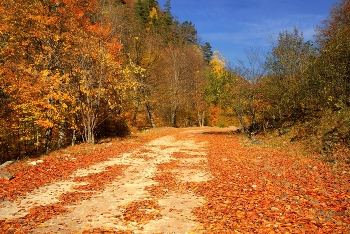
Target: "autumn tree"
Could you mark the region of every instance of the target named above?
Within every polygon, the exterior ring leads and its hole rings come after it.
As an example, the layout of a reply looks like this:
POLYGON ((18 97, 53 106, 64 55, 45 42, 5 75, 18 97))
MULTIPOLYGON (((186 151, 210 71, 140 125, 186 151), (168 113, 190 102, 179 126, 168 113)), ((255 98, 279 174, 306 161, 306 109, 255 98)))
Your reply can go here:
POLYGON ((262 87, 266 88, 263 92, 268 101, 271 105, 271 120, 279 121, 280 120, 288 117, 297 118, 303 115, 303 100, 307 93, 301 93, 302 88, 306 81, 303 74, 307 69, 310 63, 316 57, 316 49, 310 41, 305 42, 302 34, 295 27, 293 32, 286 31, 282 33, 280 33, 276 41, 271 43, 272 45, 271 51, 267 54, 266 63, 267 75, 262 82, 262 87))
POLYGON ((73 69, 74 87, 78 104, 81 121, 84 127, 83 136, 86 142, 91 143, 95 143, 95 129, 99 122, 105 120, 100 115, 101 108, 106 108, 114 111, 119 108, 116 103, 121 96, 109 96, 114 92, 109 89, 114 89, 120 91, 117 87, 124 85, 118 82, 118 78, 117 74, 119 70, 120 63, 118 59, 119 51, 121 47, 116 34, 117 23, 115 19, 114 11, 114 7, 111 1, 101 1, 94 4, 89 5, 85 12, 77 22, 81 26, 81 30, 77 32, 76 44, 74 53, 78 63, 73 69), (88 13, 90 11, 95 13, 92 18, 88 13), (102 107, 102 103, 107 106, 102 107))
POLYGON ((218 107, 223 109, 227 113, 232 113, 238 120, 241 125, 241 130, 250 137, 260 131, 260 124, 262 119, 263 119, 260 113, 264 106, 259 89, 258 83, 264 74, 264 70, 261 65, 261 61, 259 57, 258 49, 254 50, 252 49, 246 52, 248 65, 245 65, 242 61, 241 67, 233 68, 230 65, 220 53, 216 51, 213 58, 210 63, 211 70, 205 73, 208 80, 206 87, 205 85, 206 100, 218 107))
POLYGON ((161 49, 162 39, 155 29, 158 23, 160 11, 156 2, 147 0, 145 1, 138 1, 134 6, 135 19, 130 19, 126 30, 129 31, 122 36, 123 49, 125 59, 124 66, 124 72, 131 78, 134 88, 133 86, 132 100, 134 107, 132 121, 132 125, 136 127, 138 116, 144 109, 147 114, 149 122, 152 127, 156 127, 154 108, 155 99, 153 97, 156 80, 154 69, 159 61, 159 52, 161 49))
MULTIPOLYGON (((164 96, 167 97, 164 103, 168 113, 165 116, 169 118, 168 122, 171 126, 190 125, 190 122, 195 122, 200 125, 203 125, 204 121, 204 106, 198 98, 203 97, 201 91, 204 79, 202 75, 205 67, 203 56, 199 45, 199 40, 197 32, 193 23, 189 21, 180 22, 176 20, 173 20, 172 24, 168 26, 164 39, 164 43, 162 57, 162 64, 163 70, 161 73, 165 79, 164 96), (197 113, 193 114, 193 109, 197 109, 197 113)), ((165 9, 165 15, 172 18, 169 5, 165 9)))
POLYGON ((130 41, 132 44, 129 51, 128 60, 128 64, 126 64, 125 70, 131 75, 134 82, 134 103, 135 107, 133 121, 133 125, 136 125, 137 117, 139 110, 142 106, 145 107, 150 123, 152 127, 157 127, 154 118, 154 112, 152 106, 154 102, 152 95, 155 84, 155 78, 152 72, 157 63, 159 59, 158 48, 157 48, 159 40, 156 36, 145 34, 144 33, 142 37, 140 34, 134 34, 134 37, 130 41))
MULTIPOLYGON (((234 85, 239 78, 229 69, 229 65, 225 58, 218 52, 220 51, 215 51, 213 58, 210 62, 210 70, 205 71, 204 75, 207 80, 205 87, 205 96, 208 103, 212 104, 228 113, 233 111, 236 113, 241 113, 240 110, 233 110, 234 98, 234 85)), ((244 118, 241 118, 240 121, 244 129, 248 128, 247 127, 244 118)))
POLYGON ((2 89, 11 99, 9 109, 13 110, 6 120, 10 127, 6 129, 6 134, 3 141, 8 141, 6 149, 6 154, 16 153, 18 156, 29 153, 36 148, 30 147, 35 144, 39 144, 39 139, 42 135, 42 127, 50 128, 50 124, 46 117, 41 111, 45 107, 50 108, 44 96, 50 90, 45 81, 47 65, 50 57, 48 52, 50 48, 47 45, 47 34, 46 30, 54 21, 54 17, 53 19, 42 13, 49 11, 40 1, 26 2, 28 1, 7 1, 2 3, 0 8, 4 17, 1 17, 3 49, 1 51, 1 69, 2 89))
POLYGON ((106 1, 92 2, 85 4, 79 2, 63 1, 4 1, 1 5, 0 11, 4 13, 1 19, 0 51, 1 65, 0 69, 1 89, 6 99, 11 101, 5 103, 9 111, 2 115, 1 128, 7 132, 0 137, 4 143, 1 148, 5 155, 19 155, 41 153, 43 145, 46 152, 55 147, 59 147, 66 144, 66 133, 70 131, 80 131, 80 124, 86 127, 82 130, 85 141, 94 142, 93 132, 99 117, 100 104, 102 99, 107 103, 106 99, 116 100, 116 96, 106 96, 111 85, 121 87, 115 78, 119 64, 117 57, 120 47, 117 37, 113 30, 114 25, 111 17, 107 16, 108 8, 111 15, 113 10, 106 1), (101 10, 104 5, 105 9, 101 10))
POLYGON ((264 96, 260 89, 260 82, 265 75, 266 71, 264 64, 264 60, 260 48, 254 48, 245 49, 246 61, 240 60, 238 61, 239 65, 233 72, 239 76, 247 81, 240 80, 236 83, 235 92, 235 107, 236 110, 242 110, 237 113, 240 120, 244 118, 238 115, 246 115, 244 117, 250 120, 245 125, 249 128, 245 129, 251 136, 263 130, 265 125, 265 119, 263 115, 264 110, 268 105, 264 99, 264 96))
POLYGON ((136 15, 136 19, 144 19, 142 20, 136 20, 132 32, 124 47, 129 62, 126 68, 133 75, 135 82, 134 96, 135 110, 133 120, 133 125, 136 125, 136 117, 143 106, 146 111, 152 127, 155 127, 155 116, 166 118, 165 116, 169 116, 169 124, 176 126, 176 120, 183 118, 178 116, 181 111, 181 116, 185 116, 185 107, 192 99, 188 97, 190 92, 186 92, 193 83, 194 77, 200 77, 197 73, 201 73, 202 68, 201 65, 189 67, 190 60, 202 62, 203 59, 197 48, 197 31, 192 23, 186 21, 182 23, 176 21, 172 15, 171 10, 170 1, 166 1, 163 12, 159 10, 159 6, 152 1, 139 1, 134 7, 134 11, 136 15))
POLYGON ((201 96, 199 90, 202 84, 203 56, 198 45, 197 32, 192 22, 179 23, 171 13, 170 1, 166 1, 165 10, 161 11, 156 1, 150 0, 136 1, 133 8, 123 5, 120 1, 106 0, 83 1, 55 0, 14 1, 3 0, 0 5, 0 104, 3 108, 0 112, 0 152, 7 157, 40 154, 65 145, 69 143, 74 144, 76 140, 94 143, 97 135, 103 136, 106 129, 110 129, 113 121, 129 117, 132 112, 134 125, 138 121, 137 117, 141 110, 145 112, 151 126, 156 126, 157 120, 166 115, 168 110, 165 106, 172 108, 169 104, 175 100, 179 104, 173 105, 174 115, 181 115, 178 120, 191 119, 194 112, 203 113, 205 108, 201 103, 201 96))
MULTIPOLYGON (((194 108, 193 104, 196 90, 201 88, 197 85, 202 82, 200 82, 202 72, 204 68, 204 60, 199 46, 198 45, 198 36, 194 25, 190 22, 186 21, 182 23, 175 20, 172 25, 168 30, 168 35, 165 35, 163 48, 161 68, 159 68, 164 70, 159 73, 165 78, 162 86, 165 99, 163 102, 167 115, 169 124, 173 127, 183 125, 189 125, 193 118, 193 115, 190 110, 194 108)), ((194 117, 195 121, 193 122, 197 122, 197 117, 194 117)), ((203 109, 199 111, 203 114, 203 109)), ((194 115, 197 116, 198 112, 194 115)))
POLYGON ((165 99, 163 101, 164 107, 167 111, 167 115, 169 124, 174 127, 182 125, 190 125, 189 122, 197 122, 197 117, 196 116, 204 111, 203 106, 198 99, 194 100, 200 96, 200 90, 203 83, 202 72, 204 68, 204 61, 199 47, 195 45, 182 44, 182 45, 174 43, 172 44, 168 44, 164 51, 162 62, 162 67, 164 68, 161 74, 165 79, 163 85, 165 99))
POLYGON ((345 104, 350 107, 350 83, 349 79, 350 73, 350 54, 349 50, 350 44, 350 0, 340 0, 330 11, 328 18, 322 22, 322 24, 317 29, 316 39, 320 47, 320 55, 314 65, 314 69, 312 73, 310 83, 311 87, 319 86, 319 90, 315 90, 317 94, 312 100, 317 101, 316 96, 321 101, 317 104, 327 103, 328 106, 332 108, 337 108, 336 105, 341 105, 345 104))

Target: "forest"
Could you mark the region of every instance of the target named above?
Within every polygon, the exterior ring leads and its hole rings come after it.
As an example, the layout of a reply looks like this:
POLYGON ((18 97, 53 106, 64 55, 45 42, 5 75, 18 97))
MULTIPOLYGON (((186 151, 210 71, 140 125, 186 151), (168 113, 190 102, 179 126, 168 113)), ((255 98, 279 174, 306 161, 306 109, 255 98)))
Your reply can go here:
POLYGON ((172 15, 170 0, 163 7, 155 0, 0 0, 0 161, 36 156, 70 145, 84 142, 93 144, 106 137, 126 136, 134 129, 139 130, 164 126, 179 127, 202 126, 218 126, 223 127, 235 125, 241 128, 241 132, 251 138, 259 134, 273 134, 277 137, 288 134, 290 141, 303 141, 315 149, 328 155, 336 151, 344 152, 345 158, 350 163, 348 152, 350 141, 350 0, 340 0, 330 11, 328 16, 316 29, 315 41, 306 41, 298 29, 281 32, 271 43, 270 51, 262 56, 259 48, 246 48, 247 62, 234 66, 225 60, 218 50, 213 52, 209 42, 203 42, 193 23, 188 21, 180 22, 172 15))

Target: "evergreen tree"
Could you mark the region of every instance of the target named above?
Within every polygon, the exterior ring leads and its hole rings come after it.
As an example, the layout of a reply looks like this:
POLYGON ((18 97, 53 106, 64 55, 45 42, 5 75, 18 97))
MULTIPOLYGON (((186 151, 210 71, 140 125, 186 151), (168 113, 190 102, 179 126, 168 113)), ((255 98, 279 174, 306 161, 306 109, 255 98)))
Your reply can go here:
POLYGON ((164 6, 164 8, 163 12, 159 18, 159 19, 157 22, 157 26, 158 32, 164 35, 165 34, 170 34, 168 33, 172 30, 172 26, 174 23, 174 18, 171 12, 171 5, 170 0, 167 0, 164 6))
POLYGON ((156 20, 157 20, 155 16, 151 14, 151 12, 158 9, 158 5, 157 1, 153 0, 137 0, 139 1, 135 2, 134 7, 135 16, 139 21, 141 25, 147 28, 151 25, 149 24, 154 24, 156 20))
POLYGON ((180 27, 182 38, 183 36, 184 41, 190 44, 197 44, 198 40, 197 35, 197 30, 195 29, 195 25, 190 21, 186 21, 182 23, 180 27))
POLYGON ((201 46, 202 52, 204 59, 207 63, 211 63, 209 62, 211 61, 213 57, 213 53, 212 48, 209 42, 206 42, 205 45, 201 46))

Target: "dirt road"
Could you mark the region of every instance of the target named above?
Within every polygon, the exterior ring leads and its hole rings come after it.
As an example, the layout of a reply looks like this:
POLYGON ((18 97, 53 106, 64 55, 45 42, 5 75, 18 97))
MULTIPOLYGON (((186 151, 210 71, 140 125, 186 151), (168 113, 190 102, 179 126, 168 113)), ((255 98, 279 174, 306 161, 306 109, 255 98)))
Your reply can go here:
MULTIPOLYGON (((33 207, 46 206, 59 203, 62 195, 74 191, 79 187, 88 183, 81 182, 78 178, 100 173, 120 165, 125 166, 122 174, 108 184, 104 190, 94 194, 89 199, 80 201, 75 204, 71 204, 66 208, 70 211, 54 217, 42 223, 32 230, 33 233, 63 232, 67 230, 75 232, 97 228, 104 230, 115 230, 132 231, 136 233, 156 233, 161 232, 170 233, 189 232, 195 230, 199 224, 191 212, 194 207, 201 206, 204 201, 203 197, 197 196, 191 192, 168 191, 159 199, 146 190, 157 183, 153 178, 157 175, 159 165, 170 163, 181 165, 181 169, 175 169, 171 171, 179 182, 200 182, 210 180, 211 176, 206 169, 207 160, 205 149, 206 142, 196 142, 190 134, 183 134, 182 140, 177 139, 173 136, 164 136, 151 141, 143 146, 132 151, 123 153, 107 160, 76 171, 70 176, 69 180, 60 181, 43 186, 12 202, 5 201, 0 203, 0 219, 9 220, 22 218, 29 214, 33 207), (132 204, 135 210, 129 214, 125 213, 132 204), (182 153, 187 157, 177 158, 173 156, 177 153, 182 153), (132 215, 139 215, 140 220, 133 220, 132 215), (155 220, 147 220, 150 215, 155 220), (195 165, 196 169, 191 168, 195 165)), ((79 188, 79 193, 92 192, 79 188)))
MULTIPOLYGON (((245 148, 239 145, 238 140, 228 133, 234 129, 214 130, 217 134, 207 135, 202 133, 211 133, 212 129, 198 129, 177 130, 154 138, 135 148, 112 156, 83 168, 77 169, 62 179, 48 183, 30 191, 26 195, 18 196, 15 201, 5 200, 0 202, 0 222, 2 230, 11 233, 83 233, 201 233, 209 231, 222 231, 253 232, 257 230, 264 232, 296 231, 336 230, 340 233, 349 229, 349 191, 344 187, 349 183, 338 183, 328 170, 317 162, 311 161, 301 165, 295 162, 296 158, 289 159, 279 155, 274 151, 257 148, 245 148), (315 180, 311 185, 306 181, 309 175, 315 180), (292 168, 279 168, 282 164, 292 168), (267 152, 273 155, 269 158, 267 152)), ((105 144, 100 153, 119 147, 118 142, 105 144)), ((67 160, 78 160, 69 155, 67 160)), ((36 167, 41 166, 39 161, 36 167)))

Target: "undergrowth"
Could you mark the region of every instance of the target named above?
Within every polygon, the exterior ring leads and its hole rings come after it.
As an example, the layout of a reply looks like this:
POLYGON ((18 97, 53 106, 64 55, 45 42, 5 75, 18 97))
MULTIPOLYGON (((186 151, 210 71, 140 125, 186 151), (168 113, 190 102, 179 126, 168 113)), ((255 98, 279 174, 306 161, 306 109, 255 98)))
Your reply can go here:
POLYGON ((342 171, 350 166, 350 108, 345 107, 338 110, 326 110, 322 111, 312 118, 298 122, 292 125, 287 125, 263 134, 258 135, 257 138, 262 138, 266 145, 271 146, 301 154, 307 157, 315 157, 329 165, 334 171, 342 171))

